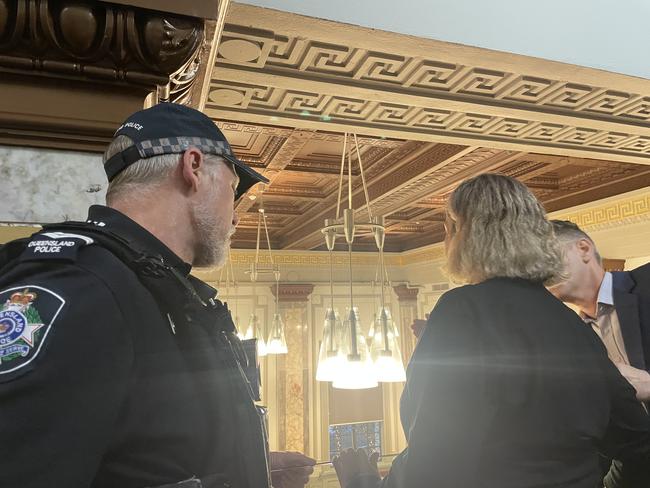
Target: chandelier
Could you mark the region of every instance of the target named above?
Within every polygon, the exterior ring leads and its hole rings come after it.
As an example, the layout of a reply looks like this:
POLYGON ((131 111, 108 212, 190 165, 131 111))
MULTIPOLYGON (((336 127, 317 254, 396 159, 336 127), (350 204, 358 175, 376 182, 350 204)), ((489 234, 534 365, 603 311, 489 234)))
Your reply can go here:
POLYGON ((248 272, 252 285, 253 296, 256 296, 256 284, 260 275, 267 274, 271 274, 275 281, 276 288, 273 319, 269 328, 269 335, 265 342, 260 332, 260 322, 254 310, 250 315, 248 327, 245 333, 258 338, 258 353, 261 357, 270 354, 285 354, 288 352, 283 321, 279 312, 279 305, 278 301, 280 273, 279 266, 274 262, 271 250, 271 245, 268 230, 266 214, 263 202, 263 198, 260 198, 258 209, 258 220, 255 258, 248 272), (262 226, 264 227, 269 259, 269 264, 260 263, 260 250, 261 230, 262 226))
POLYGON ((336 212, 335 219, 326 219, 321 231, 324 236, 330 262, 330 304, 326 311, 323 333, 316 376, 317 381, 331 381, 334 388, 351 389, 371 388, 378 385, 378 381, 405 381, 393 366, 396 357, 403 372, 403 367, 396 340, 396 330, 389 310, 384 302, 384 282, 385 268, 383 257, 385 234, 384 220, 382 216, 373 216, 371 210, 361 155, 356 134, 352 134, 348 145, 348 133, 343 137, 343 146, 336 212), (378 251, 382 276, 380 310, 374 325, 369 348, 361 329, 361 320, 358 307, 355 306, 352 277, 352 245, 356 236, 372 235, 378 251), (342 321, 333 301, 333 252, 336 242, 341 237, 347 243, 349 291, 349 305, 342 321), (358 220, 352 205, 352 140, 358 163, 368 220, 358 220), (347 194, 348 206, 341 211, 343 183, 347 161, 347 194))

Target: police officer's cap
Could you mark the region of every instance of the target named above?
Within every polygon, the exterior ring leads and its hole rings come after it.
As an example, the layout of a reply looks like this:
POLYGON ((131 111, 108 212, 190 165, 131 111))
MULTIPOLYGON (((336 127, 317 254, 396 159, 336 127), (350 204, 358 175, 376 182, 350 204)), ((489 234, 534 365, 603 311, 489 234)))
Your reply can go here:
POLYGON ((250 187, 259 182, 269 183, 267 179, 236 158, 224 135, 210 118, 196 110, 182 105, 171 103, 161 103, 150 108, 139 111, 130 116, 115 132, 114 137, 125 135, 134 141, 134 145, 112 156, 105 164, 105 169, 109 182, 124 169, 138 160, 164 154, 181 154, 189 147, 196 147, 204 153, 218 155, 233 164, 236 172, 240 179, 236 194, 236 199, 244 194, 250 187))

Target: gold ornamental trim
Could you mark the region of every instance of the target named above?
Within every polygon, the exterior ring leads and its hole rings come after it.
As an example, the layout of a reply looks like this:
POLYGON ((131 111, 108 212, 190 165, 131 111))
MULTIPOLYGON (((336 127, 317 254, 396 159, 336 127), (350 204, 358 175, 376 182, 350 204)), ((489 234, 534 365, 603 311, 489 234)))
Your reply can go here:
POLYGON ((644 192, 627 198, 613 201, 572 212, 561 211, 553 214, 553 218, 572 221, 586 231, 603 229, 610 227, 615 227, 642 222, 650 221, 650 189, 647 188, 640 191, 644 192))

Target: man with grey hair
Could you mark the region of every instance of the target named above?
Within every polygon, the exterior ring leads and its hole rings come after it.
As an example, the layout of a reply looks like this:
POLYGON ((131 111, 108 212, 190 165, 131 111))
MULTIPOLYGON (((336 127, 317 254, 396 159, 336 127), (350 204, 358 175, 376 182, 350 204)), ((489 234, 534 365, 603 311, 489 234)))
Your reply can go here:
POLYGON ((563 280, 549 288, 554 295, 561 300, 577 307, 581 316, 586 323, 592 326, 603 342, 610 358, 618 367, 621 372, 636 389, 638 399, 645 402, 650 401, 650 321, 650 263, 628 272, 606 272, 602 265, 602 260, 592 239, 574 223, 568 221, 552 220, 555 233, 563 247, 566 275, 563 280))
POLYGON ((192 266, 222 265, 237 221, 233 203, 255 183, 268 181, 235 157, 227 141, 211 119, 198 111, 177 104, 161 104, 134 114, 117 130, 104 158, 108 179, 107 206, 91 206, 87 222, 71 222, 49 225, 30 238, 11 242, 0 250, 0 458, 8 460, 0 471, 0 487, 131 488, 156 487, 201 488, 264 488, 272 483, 278 488, 300 488, 306 483, 314 461, 298 453, 273 453, 270 469, 263 417, 254 402, 259 399, 253 383, 244 373, 250 360, 244 353, 226 305, 216 299, 216 290, 189 274, 192 266))

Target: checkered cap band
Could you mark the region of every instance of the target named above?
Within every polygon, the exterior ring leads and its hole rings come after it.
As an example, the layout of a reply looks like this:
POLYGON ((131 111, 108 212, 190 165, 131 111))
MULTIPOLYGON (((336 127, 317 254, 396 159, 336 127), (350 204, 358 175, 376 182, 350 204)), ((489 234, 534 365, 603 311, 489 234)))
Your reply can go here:
POLYGON ((164 154, 176 154, 184 152, 188 147, 196 147, 206 154, 223 155, 234 157, 227 143, 223 141, 216 141, 211 139, 196 137, 170 137, 143 141, 135 144, 142 159, 164 154))

